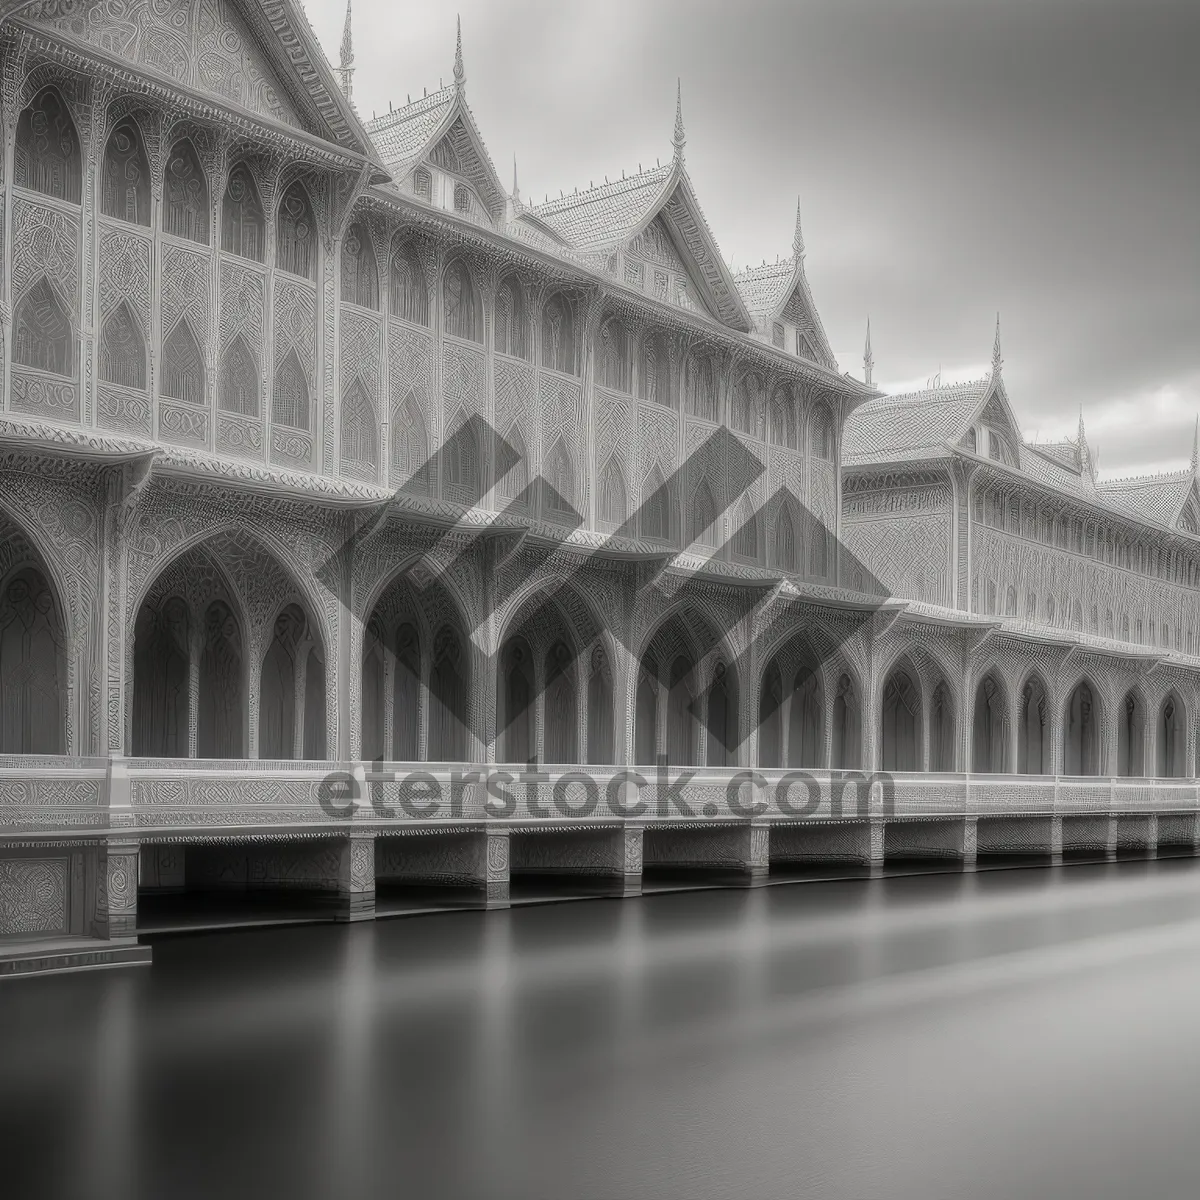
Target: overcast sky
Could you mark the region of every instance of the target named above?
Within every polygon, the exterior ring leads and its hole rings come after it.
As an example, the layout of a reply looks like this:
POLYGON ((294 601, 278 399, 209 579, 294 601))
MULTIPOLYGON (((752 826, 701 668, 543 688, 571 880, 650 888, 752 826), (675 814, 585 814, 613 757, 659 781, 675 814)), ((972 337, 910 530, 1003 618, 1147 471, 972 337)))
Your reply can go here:
MULTIPOLYGON (((478 0, 354 0, 355 103, 365 118, 451 78, 456 10, 462 14, 468 100, 506 188, 516 154, 523 197, 534 201, 670 155, 676 76, 682 77, 687 167, 724 256, 737 268, 790 254, 796 196, 802 196, 808 277, 841 369, 861 376, 864 324, 870 314, 877 383, 889 392, 923 385, 940 367, 944 382, 981 375, 989 362, 996 311, 1001 313, 1005 382, 1027 438, 1073 434, 1082 402, 1088 434, 1106 475, 1176 468, 1188 460, 1200 391, 1200 3, 1191 0, 478 0)), ((336 64, 345 0, 306 0, 311 21, 336 64)))

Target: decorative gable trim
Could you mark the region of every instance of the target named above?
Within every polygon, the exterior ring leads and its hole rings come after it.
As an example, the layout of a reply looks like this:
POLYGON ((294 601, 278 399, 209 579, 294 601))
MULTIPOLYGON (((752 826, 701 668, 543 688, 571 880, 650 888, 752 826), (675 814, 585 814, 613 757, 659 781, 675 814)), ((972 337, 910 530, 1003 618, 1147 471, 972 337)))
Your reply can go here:
POLYGON ((494 221, 499 219, 504 215, 506 195, 468 110, 460 103, 452 107, 442 129, 425 155, 429 160, 465 180, 475 189, 494 221))

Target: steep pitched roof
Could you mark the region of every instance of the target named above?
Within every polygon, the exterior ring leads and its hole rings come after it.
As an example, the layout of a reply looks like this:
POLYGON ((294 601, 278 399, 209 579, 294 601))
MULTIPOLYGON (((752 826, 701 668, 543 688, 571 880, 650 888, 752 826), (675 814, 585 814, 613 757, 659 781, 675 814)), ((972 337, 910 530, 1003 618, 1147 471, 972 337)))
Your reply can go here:
POLYGON ((788 320, 802 330, 820 362, 834 371, 837 366, 810 289, 803 266, 803 254, 799 253, 777 263, 746 269, 733 277, 745 304, 761 333, 769 334, 771 324, 778 320, 788 320))
POLYGON ((1147 519, 1173 527, 1177 525, 1186 503, 1196 491, 1196 477, 1192 467, 1176 472, 1103 481, 1097 484, 1097 491, 1108 501, 1147 519))
POLYGON ((875 397, 859 407, 846 420, 843 438, 844 461, 849 465, 943 457, 951 453, 945 443, 959 441, 993 391, 993 379, 989 376, 965 383, 922 390, 906 394, 875 397))
POLYGON ((701 209, 680 155, 669 164, 534 206, 528 210, 551 227, 573 248, 583 251, 599 251, 627 245, 660 216, 682 260, 688 265, 701 297, 717 319, 734 330, 748 333, 754 325, 701 209))

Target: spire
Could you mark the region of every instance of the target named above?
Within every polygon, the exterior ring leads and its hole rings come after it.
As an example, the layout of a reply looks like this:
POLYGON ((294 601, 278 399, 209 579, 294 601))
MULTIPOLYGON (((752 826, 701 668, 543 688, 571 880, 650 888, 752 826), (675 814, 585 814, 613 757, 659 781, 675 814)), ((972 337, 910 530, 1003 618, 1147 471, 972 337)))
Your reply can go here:
POLYGON ((464 87, 466 79, 463 61, 461 26, 461 16, 457 16, 457 27, 456 50, 453 71, 455 90, 461 93, 464 87))
POLYGON ((798 260, 804 256, 804 242, 801 221, 801 203, 799 195, 797 201, 793 248, 794 257, 798 260))
POLYGON ((1193 446, 1191 458, 1191 468, 1194 474, 1200 474, 1200 416, 1197 416, 1193 442, 1193 446))
POLYGON ((681 97, 681 80, 677 78, 677 101, 675 123, 673 138, 674 152, 675 163, 682 165, 684 157, 685 134, 682 116, 681 97))
POLYGON ((513 174, 512 197, 515 204, 520 205, 520 196, 517 171, 517 161, 514 153, 513 162, 513 174))
POLYGON ((1002 363, 1000 332, 1000 315, 997 311, 995 334, 992 356, 992 376, 999 376, 1002 363))
POLYGON ((873 386, 873 372, 874 362, 871 345, 870 323, 868 315, 867 321, 864 354, 864 381, 867 386, 873 386))
POLYGON ((348 101, 352 101, 352 78, 354 70, 354 56, 352 42, 351 11, 351 0, 347 0, 347 4, 342 39, 340 49, 340 58, 338 70, 340 81, 341 90, 348 101))

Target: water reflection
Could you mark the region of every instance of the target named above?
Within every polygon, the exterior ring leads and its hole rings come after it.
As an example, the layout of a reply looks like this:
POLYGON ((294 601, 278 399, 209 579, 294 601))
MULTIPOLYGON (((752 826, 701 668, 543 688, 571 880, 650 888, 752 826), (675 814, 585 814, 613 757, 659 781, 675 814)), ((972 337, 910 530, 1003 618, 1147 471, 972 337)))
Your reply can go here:
POLYGON ((0 988, 0 1126, 6 1131, 5 1194, 136 1198, 273 1196, 670 1197, 948 1197, 1200 1195, 1200 1169, 1192 1152, 1198 1084, 1193 1015, 1200 1003, 1200 863, 1182 860, 684 894, 370 923, 159 939, 152 969, 19 981, 0 988))

